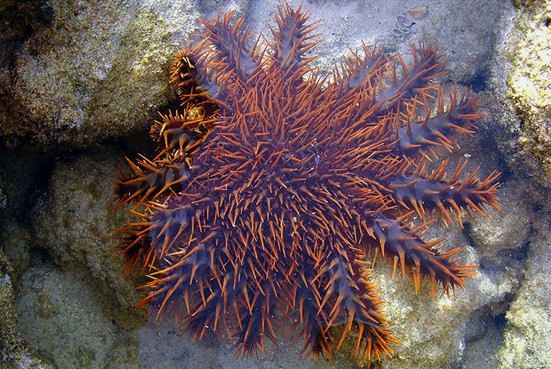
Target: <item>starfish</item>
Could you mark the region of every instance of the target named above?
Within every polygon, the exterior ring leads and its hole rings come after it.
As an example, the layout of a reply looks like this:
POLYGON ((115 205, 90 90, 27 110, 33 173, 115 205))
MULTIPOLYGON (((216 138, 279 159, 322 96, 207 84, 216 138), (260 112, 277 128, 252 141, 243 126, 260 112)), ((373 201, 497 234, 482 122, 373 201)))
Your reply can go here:
POLYGON ((140 262, 150 279, 147 296, 140 302, 158 318, 173 312, 194 340, 226 334, 234 340, 238 353, 248 355, 265 348, 265 338, 276 342, 275 320, 287 317, 293 322, 295 339, 304 341, 302 354, 330 359, 347 338, 353 335, 352 354, 361 364, 393 352, 391 345, 397 341, 382 310, 382 303, 370 274, 377 258, 391 261, 394 272, 412 276, 416 292, 427 279, 434 296, 439 287, 444 295, 464 286, 466 278, 475 274, 476 266, 459 264, 460 247, 442 251, 442 239, 424 240, 423 233, 436 221, 462 225, 463 214, 482 213, 489 207, 497 208, 498 172, 481 179, 474 173, 465 173, 466 161, 462 160, 452 169, 442 154, 455 148, 458 136, 475 134, 479 100, 470 90, 456 85, 446 88, 435 83, 445 73, 443 60, 434 47, 421 44, 410 47, 413 61, 409 66, 400 54, 390 56, 364 43, 359 51, 352 51, 327 75, 313 67, 316 23, 309 23, 307 13, 283 3, 277 10, 270 37, 256 36, 245 21, 230 12, 204 24, 203 41, 175 56, 170 78, 183 106, 176 112, 169 111, 151 126, 151 137, 160 144, 156 158, 139 157, 135 162, 127 158, 131 171, 120 170, 115 190, 119 206, 128 204, 134 221, 118 231, 127 270, 134 270, 140 262))

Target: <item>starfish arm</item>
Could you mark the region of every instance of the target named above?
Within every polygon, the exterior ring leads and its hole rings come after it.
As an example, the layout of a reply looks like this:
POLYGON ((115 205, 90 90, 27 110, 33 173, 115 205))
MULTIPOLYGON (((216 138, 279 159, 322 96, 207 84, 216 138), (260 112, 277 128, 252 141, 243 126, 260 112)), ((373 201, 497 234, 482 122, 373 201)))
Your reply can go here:
POLYGON ((229 12, 222 17, 219 13, 218 17, 211 22, 203 21, 202 22, 206 30, 204 37, 209 41, 202 45, 197 60, 198 64, 210 64, 210 68, 206 71, 210 80, 217 84, 219 87, 230 83, 246 83, 259 69, 261 65, 261 57, 258 51, 258 40, 253 48, 249 48, 248 45, 253 36, 250 26, 246 24, 243 17, 235 19, 235 13, 229 12), (204 62, 208 59, 208 63, 204 62))
POLYGON ((205 40, 192 48, 189 48, 176 54, 173 60, 173 64, 170 71, 170 83, 175 88, 179 98, 184 106, 203 107, 205 112, 204 115, 209 117, 215 114, 219 109, 214 100, 218 95, 218 86, 210 80, 207 70, 203 64, 197 65, 195 61, 204 56, 205 40))
POLYGON ((275 26, 270 26, 272 36, 272 40, 269 45, 273 52, 273 64, 288 80, 300 83, 304 74, 311 69, 306 66, 316 57, 305 58, 305 54, 318 43, 312 40, 316 35, 312 33, 316 27, 316 23, 308 23, 308 15, 302 12, 300 7, 295 10, 287 3, 278 7, 275 16, 275 26))
POLYGON ((465 278, 475 274, 476 265, 458 265, 458 258, 452 259, 453 256, 460 252, 463 248, 456 248, 444 253, 439 252, 441 240, 434 239, 426 242, 417 234, 417 230, 412 230, 396 220, 380 215, 374 219, 373 227, 369 230, 370 234, 378 243, 373 253, 373 264, 379 254, 385 257, 394 258, 394 276, 400 267, 401 274, 405 276, 410 269, 414 282, 416 291, 420 289, 422 279, 426 276, 430 280, 432 288, 432 295, 435 296, 437 284, 442 284, 444 294, 454 290, 456 286, 463 287, 465 282, 465 278))
POLYGON ((238 303, 239 307, 239 319, 241 322, 241 327, 236 327, 236 338, 235 346, 241 355, 247 357, 257 354, 260 348, 266 353, 264 338, 269 338, 275 345, 276 341, 274 329, 272 324, 275 307, 277 301, 272 288, 273 281, 262 280, 257 280, 252 275, 243 286, 238 303))
POLYGON ((363 253, 360 249, 350 245, 340 247, 338 242, 333 243, 334 252, 327 252, 327 256, 320 268, 317 280, 313 282, 314 287, 318 289, 321 296, 317 313, 324 316, 326 330, 340 327, 341 336, 337 345, 337 350, 351 332, 357 333, 356 342, 352 354, 362 364, 386 354, 392 354, 391 343, 398 342, 387 327, 387 322, 382 313, 380 306, 382 302, 378 297, 374 283, 369 280, 369 273, 363 253))
POLYGON ((116 235, 111 237, 120 242, 114 250, 118 252, 118 256, 123 258, 124 265, 122 270, 128 274, 132 273, 136 268, 138 264, 142 264, 142 273, 146 268, 152 266, 156 259, 156 255, 149 241, 149 232, 151 225, 148 215, 136 212, 133 213, 138 217, 139 221, 133 222, 128 224, 124 227, 115 229, 116 235))
POLYGON ((377 97, 377 101, 381 106, 381 114, 390 113, 400 114, 404 109, 408 101, 412 101, 429 94, 430 90, 434 90, 433 82, 436 78, 446 74, 444 68, 446 64, 438 53, 436 47, 432 46, 427 46, 422 43, 415 49, 412 45, 410 49, 414 60, 412 65, 408 66, 401 55, 397 53, 397 59, 389 63, 389 73, 388 78, 391 82, 389 86, 381 89, 377 97))
POLYGON ((382 74, 385 69, 385 65, 389 62, 389 57, 385 56, 381 49, 374 47, 369 47, 363 42, 361 51, 351 51, 351 55, 343 57, 339 65, 333 69, 333 78, 334 83, 341 87, 341 94, 344 99, 348 95, 356 94, 361 92, 366 93, 375 86, 379 85, 382 74))
POLYGON ((306 267, 305 263, 301 263, 302 269, 300 276, 293 284, 293 297, 287 301, 293 301, 291 308, 297 309, 299 318, 297 324, 299 333, 297 338, 302 338, 304 343, 300 354, 306 357, 312 355, 316 361, 322 356, 328 360, 334 360, 334 351, 332 345, 333 341, 332 332, 326 329, 324 318, 319 312, 320 293, 316 288, 312 288, 311 279, 315 277, 315 272, 312 266, 306 267))
POLYGON ((151 268, 155 260, 162 260, 167 255, 173 252, 183 231, 195 220, 191 218, 192 206, 187 202, 183 202, 179 199, 170 198, 166 200, 166 204, 151 202, 144 204, 142 214, 134 209, 133 213, 140 221, 129 223, 126 227, 115 229, 119 235, 114 237, 122 242, 117 249, 119 250, 119 255, 124 257, 125 266, 125 271, 133 271, 140 261, 144 264, 142 269, 151 268))
MULTIPOLYGON (((271 323, 278 293, 274 289, 277 284, 274 278, 266 279, 259 275, 254 263, 249 262, 242 264, 236 261, 233 253, 214 244, 204 243, 193 243, 195 245, 168 255, 163 260, 164 268, 151 274, 152 281, 145 287, 153 291, 138 305, 143 306, 149 305, 159 320, 170 306, 174 306, 177 314, 192 339, 199 341, 209 337, 211 333, 216 333, 223 328, 228 336, 237 338, 234 347, 241 356, 250 356, 258 352, 259 348, 265 351, 265 337, 275 342, 275 333, 271 323)), ((250 261, 252 254, 245 257, 250 261)))
POLYGON ((439 87, 434 108, 427 97, 423 97, 422 101, 412 102, 407 121, 401 118, 396 133, 398 144, 395 149, 398 153, 413 156, 417 153, 432 151, 442 146, 450 152, 453 148, 454 138, 460 134, 474 134, 475 122, 482 115, 477 112, 477 106, 481 99, 471 97, 471 92, 468 88, 459 93, 456 85, 448 91, 449 103, 446 108, 444 101, 447 92, 439 87), (425 117, 412 123, 418 114, 425 117))
POLYGON ((135 164, 127 157, 127 161, 131 169, 131 173, 127 173, 121 170, 114 191, 117 198, 117 202, 119 206, 126 203, 134 201, 135 203, 132 209, 135 210, 144 202, 156 200, 161 194, 165 193, 169 190, 178 191, 183 187, 183 183, 189 180, 191 170, 189 165, 184 156, 180 156, 173 159, 150 160, 143 156, 135 164))
POLYGON ((197 245, 188 250, 183 250, 167 255, 160 261, 160 268, 149 275, 151 281, 143 287, 152 290, 137 306, 150 306, 150 313, 155 313, 156 319, 160 319, 170 307, 174 308, 178 317, 183 317, 201 311, 201 307, 207 304, 208 299, 211 294, 209 287, 214 274, 213 255, 214 249, 204 245, 197 245))
POLYGON ((425 219, 427 215, 434 211, 438 214, 445 223, 453 223, 452 214, 461 224, 461 217, 464 211, 469 212, 473 210, 487 217, 483 209, 487 206, 500 210, 497 201, 497 193, 499 173, 493 172, 482 180, 477 177, 478 169, 463 178, 459 178, 467 163, 465 160, 459 162, 451 177, 447 178, 446 171, 448 160, 444 160, 440 166, 429 174, 424 174, 424 165, 420 165, 413 173, 403 172, 392 180, 390 185, 395 201, 407 209, 413 209, 421 219, 425 219))
MULTIPOLYGON (((340 129, 347 133, 344 137, 355 137, 363 129, 379 126, 379 130, 385 127, 379 123, 388 121, 393 124, 385 124, 395 132, 402 126, 408 126, 410 131, 415 128, 418 136, 425 132, 418 133, 418 125, 410 124, 403 119, 423 105, 428 111, 426 116, 430 118, 430 107, 434 99, 433 95, 436 88, 433 84, 434 79, 444 74, 444 63, 434 47, 428 47, 421 43, 417 48, 410 48, 414 61, 411 67, 407 65, 399 53, 394 60, 375 48, 370 49, 364 45, 362 55, 358 52, 353 52, 351 56, 344 58, 339 67, 333 70, 333 82, 326 89, 339 97, 332 110, 334 119, 340 123, 340 129)), ((478 116, 468 116, 457 109, 452 109, 457 103, 457 94, 455 94, 446 115, 453 120, 459 118, 468 119, 471 125, 478 116)), ((397 141, 402 140, 404 145, 408 144, 408 139, 414 139, 410 144, 412 150, 418 148, 415 135, 402 133, 397 141)), ((468 93, 460 99, 465 106, 458 107, 473 110, 476 106, 476 100, 467 104, 468 93)), ((444 116, 443 93, 437 95, 437 112, 444 116)), ((424 142, 428 142, 431 137, 419 138, 424 142)), ((459 130, 457 122, 450 121, 448 125, 455 124, 459 130)))
POLYGON ((374 48, 369 50, 364 44, 364 51, 361 55, 357 52, 353 52, 351 56, 344 57, 340 66, 334 69, 330 81, 323 89, 327 92, 327 97, 331 97, 332 101, 326 102, 322 105, 331 106, 331 109, 325 109, 324 112, 327 116, 325 125, 333 125, 333 130, 341 131, 342 135, 335 137, 336 139, 348 137, 349 140, 368 141, 361 138, 362 130, 369 130, 387 120, 382 111, 382 102, 377 100, 375 87, 380 85, 385 72, 385 68, 388 58, 382 54, 380 50, 374 48))
POLYGON ((155 121, 152 125, 150 132, 150 136, 157 142, 162 142, 163 148, 154 160, 174 156, 181 156, 190 157, 195 152, 211 131, 214 126, 216 121, 205 116, 205 111, 204 107, 195 105, 194 107, 184 110, 182 114, 178 112, 165 114, 160 114, 161 120, 155 121))
POLYGON ((135 209, 130 212, 140 221, 131 222, 124 227, 116 229, 117 235, 113 237, 122 242, 117 249, 120 256, 124 257, 124 266, 126 271, 133 271, 140 261, 143 265, 142 269, 152 269, 154 260, 162 260, 169 254, 173 253, 183 242, 181 236, 190 226, 195 228, 197 220, 191 216, 198 210, 191 205, 189 199, 176 197, 170 195, 163 198, 163 202, 148 201, 142 204, 141 211, 135 209))
MULTIPOLYGON (((195 304, 189 312, 185 312, 182 316, 186 330, 194 340, 200 340, 204 339, 207 332, 216 333, 220 328, 224 328, 228 336, 236 338, 234 346, 240 356, 248 357, 258 353, 259 349, 265 350, 265 338, 276 342, 274 329, 272 325, 273 316, 277 300, 274 295, 273 288, 273 281, 264 280, 247 274, 250 272, 247 266, 234 269, 232 265, 222 274, 212 276, 210 280, 205 280, 203 284, 199 283, 199 290, 193 292, 195 304)), ((193 283, 197 284, 197 275, 193 283)))

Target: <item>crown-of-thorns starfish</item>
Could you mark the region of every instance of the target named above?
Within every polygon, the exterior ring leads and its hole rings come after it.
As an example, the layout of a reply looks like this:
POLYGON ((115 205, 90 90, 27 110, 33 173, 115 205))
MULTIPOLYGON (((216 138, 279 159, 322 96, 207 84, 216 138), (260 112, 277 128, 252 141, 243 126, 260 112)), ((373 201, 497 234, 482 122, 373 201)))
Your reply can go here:
POLYGON ((421 44, 411 48, 413 64, 407 65, 401 55, 387 56, 380 49, 365 47, 342 59, 329 76, 323 76, 312 65, 311 49, 316 45, 314 26, 303 11, 284 4, 277 10, 269 41, 254 35, 243 19, 228 13, 204 24, 203 42, 176 55, 170 77, 182 103, 181 111, 165 114, 151 127, 151 136, 161 144, 157 158, 140 157, 135 163, 129 160, 130 172, 121 171, 115 191, 120 205, 130 205, 134 221, 118 231, 128 270, 141 263, 150 271, 149 293, 142 302, 158 317, 171 310, 194 339, 224 333, 233 338, 240 353, 250 354, 265 346, 265 338, 276 342, 274 324, 278 310, 294 322, 296 339, 304 340, 303 353, 332 358, 335 351, 353 331, 353 354, 361 364, 392 352, 390 345, 396 341, 384 317, 370 270, 378 256, 389 259, 402 274, 412 275, 416 291, 426 277, 435 295, 438 284, 445 293, 464 285, 465 278, 474 274, 475 265, 460 265, 456 256, 462 248, 440 251, 442 240, 424 240, 422 234, 436 218, 449 224, 460 220, 464 212, 484 212, 485 205, 496 208, 497 172, 479 180, 476 173, 465 173, 466 162, 462 160, 448 176, 448 160, 439 159, 442 153, 453 149, 458 136, 474 134, 478 101, 468 89, 440 87, 434 80, 445 74, 445 65, 435 48, 421 44), (427 161, 442 163, 430 172, 427 161), (414 227, 413 218, 422 221, 414 227))

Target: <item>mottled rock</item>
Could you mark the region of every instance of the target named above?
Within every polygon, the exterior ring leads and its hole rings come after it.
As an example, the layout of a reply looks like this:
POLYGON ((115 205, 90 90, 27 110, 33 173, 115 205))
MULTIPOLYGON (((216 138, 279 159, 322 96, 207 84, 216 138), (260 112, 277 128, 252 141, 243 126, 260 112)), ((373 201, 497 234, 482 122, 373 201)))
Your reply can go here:
MULTIPOLYGON (((549 83, 551 76, 551 66, 549 17, 551 6, 550 1, 515 1, 519 9, 503 18, 504 25, 498 35, 491 86, 498 100, 492 112, 497 124, 503 128, 499 130, 499 144, 503 157, 520 180, 518 188, 522 188, 531 198, 525 206, 511 204, 519 223, 526 223, 526 211, 535 213, 528 217, 533 224, 529 237, 525 240, 523 261, 525 267, 509 270, 515 271, 521 283, 505 316, 507 325, 504 334, 504 344, 497 357, 495 366, 501 369, 524 368, 551 368, 551 328, 549 279, 551 275, 550 262, 549 213, 551 146, 549 138, 551 115, 551 89, 549 83)), ((513 229, 517 230, 518 224, 512 224, 513 229)), ((512 255, 512 260, 519 255, 512 255)))
MULTIPOLYGON (((50 16, 47 22, 35 22, 20 39, 20 43, 14 42, 0 59, 1 81, 5 83, 0 91, 0 136, 11 146, 30 141, 42 144, 62 143, 68 146, 83 146, 108 137, 120 136, 133 130, 146 128, 148 123, 156 114, 157 107, 168 102, 173 93, 168 84, 168 68, 175 52, 186 44, 189 34, 197 33, 200 14, 198 10, 203 9, 209 15, 225 2, 203 1, 198 9, 194 0, 176 0, 165 2, 148 1, 130 2, 111 0, 101 2, 53 0, 47 3, 50 16)), ((21 12, 29 11, 29 17, 37 17, 42 6, 23 8, 21 12)), ((237 10, 247 1, 231 2, 237 10)))
MULTIPOLYGON (((360 368, 349 359, 347 354, 340 352, 336 361, 329 362, 322 359, 316 362, 309 358, 301 357, 301 345, 299 341, 293 345, 285 335, 289 334, 290 327, 283 325, 276 325, 276 329, 281 331, 277 338, 278 342, 277 347, 268 341, 266 345, 266 352, 259 352, 258 356, 244 359, 235 357, 236 352, 231 341, 218 342, 205 340, 201 343, 191 342, 189 338, 178 330, 172 319, 155 323, 151 321, 140 333, 140 340, 139 357, 140 369, 153 368, 159 369, 180 368, 209 368, 232 369, 238 367, 244 369, 330 369, 343 369, 360 368), (158 352, 165 353, 159 356, 158 352)), ((282 321, 287 325, 288 320, 282 317, 282 321)))
MULTIPOLYGON (((392 282, 391 277, 392 269, 389 265, 384 274, 376 279, 385 300, 385 309, 400 341, 395 348, 395 356, 391 358, 384 358, 382 368, 386 369, 411 368, 445 368, 462 362, 465 349, 468 336, 473 334, 468 324, 480 314, 488 305, 501 303, 507 294, 512 292, 515 285, 510 278, 504 277, 497 279, 480 269, 476 276, 469 279, 464 289, 456 290, 456 297, 440 296, 438 291, 435 300, 431 300, 430 286, 425 285, 417 296, 410 278, 406 280, 400 277, 392 282)), ((470 247, 461 254, 463 264, 477 262, 476 250, 470 247)), ((456 233, 454 237, 450 237, 445 244, 457 246, 466 241, 456 233)), ((477 332, 475 336, 482 336, 485 332, 477 332)))
POLYGON ((132 282, 121 274, 122 266, 120 259, 115 259, 116 253, 111 250, 116 244, 115 240, 109 238, 116 224, 122 224, 124 213, 113 211, 111 201, 114 178, 113 174, 117 167, 117 161, 110 158, 109 153, 101 155, 71 159, 57 162, 44 196, 39 199, 32 212, 32 227, 31 231, 35 245, 45 248, 56 263, 67 270, 85 268, 90 281, 94 281, 97 289, 114 297, 107 302, 114 312, 132 309, 132 305, 139 299, 132 282))
POLYGON ((19 283, 20 295, 17 300, 18 324, 24 336, 30 343, 44 354, 46 359, 59 368, 98 368, 107 366, 111 368, 126 367, 117 365, 123 357, 127 368, 135 363, 136 341, 129 336, 133 329, 127 327, 122 328, 105 314, 105 297, 100 296, 88 277, 86 270, 63 271, 52 265, 39 262, 26 272, 19 283))
POLYGON ((38 359, 34 358, 26 343, 20 333, 17 324, 17 315, 14 304, 14 299, 12 283, 7 271, 11 269, 5 256, 0 249, 0 367, 8 369, 24 369, 28 368, 41 369, 53 369, 38 359))
POLYGON ((530 204, 530 200, 522 187, 522 181, 514 180, 516 181, 508 181, 501 186, 500 191, 500 205, 503 210, 488 209, 489 218, 485 220, 483 216, 476 215, 477 222, 467 222, 467 228, 469 236, 477 247, 477 251, 481 258, 483 263, 490 263, 494 266, 503 268, 509 262, 514 262, 511 259, 511 253, 523 248, 529 237, 532 228, 533 214, 530 204))
POLYGON ((551 368, 551 286, 549 282, 551 278, 551 255, 550 251, 551 239, 548 219, 544 218, 535 225, 536 233, 531 241, 522 284, 506 316, 508 324, 505 334, 505 343, 499 354, 499 369, 506 369, 551 368))
POLYGON ((32 242, 29 230, 19 224, 11 219, 3 219, 0 229, 0 237, 3 241, 3 250, 12 267, 9 275, 16 281, 24 271, 28 268, 30 257, 29 251, 31 247, 32 242))
MULTIPOLYGON (((318 29, 321 37, 325 41, 313 51, 322 54, 324 61, 319 61, 330 70, 342 53, 358 49, 363 41, 370 45, 377 45, 390 52, 400 51, 407 56, 410 45, 422 41, 436 44, 449 62, 450 79, 473 85, 478 89, 482 89, 489 72, 490 51, 493 43, 493 30, 503 9, 507 7, 501 0, 453 0, 444 2, 419 0, 399 1, 365 1, 349 0, 345 1, 325 0, 293 0, 289 3, 297 7, 302 4, 311 14, 313 20, 323 20, 318 29), (416 19, 409 11, 413 9, 424 9, 427 13, 420 19, 416 19)), ((267 30, 266 21, 270 16, 273 8, 279 4, 280 0, 252 1, 248 14, 255 28, 263 31, 267 30)))
POLYGON ((513 26, 504 28, 501 42, 498 49, 500 54, 504 56, 507 60, 499 60, 495 69, 508 70, 506 96, 510 101, 521 122, 517 120, 503 120, 504 125, 516 124, 516 138, 523 161, 529 167, 525 169, 526 174, 534 179, 547 188, 551 187, 551 142, 550 138, 551 126, 551 88, 549 84, 551 77, 551 30, 549 26, 549 15, 551 11, 551 3, 547 1, 527 1, 509 22, 513 26))

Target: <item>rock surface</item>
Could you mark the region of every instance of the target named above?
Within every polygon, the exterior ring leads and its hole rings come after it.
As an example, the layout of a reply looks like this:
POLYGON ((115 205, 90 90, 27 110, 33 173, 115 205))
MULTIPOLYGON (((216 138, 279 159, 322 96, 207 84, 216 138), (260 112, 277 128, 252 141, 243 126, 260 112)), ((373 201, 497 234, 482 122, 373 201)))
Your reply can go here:
POLYGON ((11 271, 11 267, 8 262, 6 256, 0 251, 0 368, 12 369, 25 369, 29 368, 40 369, 54 369, 50 366, 45 364, 40 360, 32 356, 27 344, 20 334, 17 319, 17 315, 14 304, 14 297, 12 283, 7 271, 11 271))
MULTIPOLYGON (((0 314, 0 332, 16 320, 12 300, 10 282, 16 286, 20 336, 0 337, 0 347, 23 338, 39 349, 42 359, 61 368, 111 368, 236 367, 231 342, 193 343, 179 331, 173 321, 147 322, 131 306, 140 298, 133 288, 145 282, 121 274, 121 265, 108 249, 115 242, 106 238, 115 227, 125 224, 124 214, 111 211, 112 174, 125 155, 104 141, 138 131, 144 137, 156 110, 172 101, 167 72, 174 51, 190 40, 199 28, 198 16, 208 18, 229 7, 245 15, 258 29, 266 31, 265 21, 278 1, 143 0, 132 2, 110 0, 102 2, 53 0, 31 1, 19 16, 12 13, 17 5, 0 6, 4 32, 0 37, 10 48, 0 50, 0 136, 16 153, 0 162, 0 254, 5 254, 15 269, 0 275, 0 305, 9 307, 0 314), (40 144, 45 153, 30 153, 30 142, 40 144), (86 151, 59 151, 65 148, 93 147, 86 151)), ((417 296, 410 279, 391 278, 392 267, 379 265, 374 276, 384 300, 386 312, 400 341, 394 348, 396 355, 374 366, 385 369, 462 367, 471 369, 551 367, 550 301, 549 218, 545 205, 529 198, 546 199, 550 195, 522 176, 531 171, 542 187, 549 187, 548 149, 549 89, 545 84, 548 68, 546 15, 550 10, 548 1, 524 1, 519 11, 499 0, 408 1, 308 0, 313 19, 324 20, 319 29, 325 42, 314 50, 325 55, 316 62, 328 70, 348 48, 356 49, 362 40, 407 53, 407 45, 421 40, 436 42, 450 62, 451 77, 482 91, 488 82, 493 91, 483 93, 483 104, 489 115, 481 128, 482 142, 466 140, 459 155, 472 156, 471 166, 483 165, 483 172, 505 160, 515 175, 505 173, 500 195, 503 211, 487 220, 480 216, 467 223, 464 231, 443 227, 428 238, 447 234, 447 245, 469 245, 462 255, 464 261, 482 264, 477 275, 454 298, 442 297, 432 301, 426 285, 417 296), (504 154, 485 154, 485 150, 498 145, 504 154), (497 133, 489 128, 497 124, 501 127, 497 133), (496 54, 489 56, 497 40, 496 54)), ((241 368, 356 368, 342 352, 335 362, 300 360, 300 346, 281 340, 279 347, 267 346, 267 354, 239 362, 241 368)), ((131 157, 138 143, 131 139, 131 157)))
POLYGON ((551 255, 550 251, 551 239, 548 219, 535 223, 535 233, 532 237, 524 274, 524 279, 515 298, 506 314, 508 324, 505 334, 504 346, 499 353, 499 369, 506 369, 551 368, 551 285, 549 281, 551 277, 551 255))
POLYGON ((102 155, 93 155, 57 162, 46 192, 36 203, 32 212, 31 221, 32 225, 31 232, 34 243, 47 250, 52 261, 66 270, 74 270, 84 267, 87 271, 87 278, 97 286, 97 290, 102 291, 107 295, 113 295, 108 304, 115 311, 132 310, 132 306, 138 299, 133 283, 127 279, 121 278, 122 262, 115 258, 116 253, 110 250, 116 245, 116 241, 108 237, 113 234, 113 225, 122 221, 123 212, 112 211, 112 194, 113 178, 112 174, 117 165, 107 153, 102 155))
MULTIPOLYGON (((504 27, 502 36, 497 48, 501 57, 505 59, 500 61, 494 70, 499 76, 501 80, 506 80, 506 87, 502 90, 504 105, 510 103, 520 119, 501 119, 507 130, 511 130, 511 126, 515 127, 516 150, 520 152, 523 162, 528 165, 525 172, 542 186, 549 188, 551 184, 551 95, 549 81, 551 77, 551 29, 549 25, 549 15, 551 11, 551 3, 547 1, 518 1, 520 8, 508 21, 509 27, 504 27), (515 124, 510 123, 516 120, 515 124)), ((518 155, 511 155, 511 159, 515 159, 518 155)), ((518 164, 512 162, 512 167, 518 164)), ((504 111, 508 110, 506 105, 504 111)))
POLYGON ((491 86, 499 102, 493 112, 497 123, 503 127, 497 133, 504 159, 522 180, 518 187, 531 198, 525 206, 517 206, 513 216, 518 218, 519 223, 527 221, 524 212, 531 207, 535 212, 530 218, 533 224, 525 245, 522 250, 526 255, 511 253, 511 260, 523 258, 524 267, 516 269, 520 283, 513 300, 505 315, 506 325, 504 333, 504 343, 496 358, 496 367, 501 369, 520 368, 550 368, 551 347, 550 310, 551 293, 548 282, 551 271, 549 256, 551 244, 548 234, 550 226, 549 216, 550 163, 551 88, 549 81, 551 70, 549 15, 551 11, 551 1, 516 1, 519 10, 503 18, 504 26, 500 32, 496 45, 491 86))
POLYGON ((109 367, 136 367, 137 340, 131 324, 122 327, 114 320, 109 318, 107 310, 109 305, 93 285, 85 270, 63 271, 51 265, 40 262, 30 268, 21 279, 19 285, 21 292, 17 301, 18 323, 22 330, 27 341, 47 355, 47 359, 58 368, 96 368, 105 367, 108 363, 109 367))
POLYGON ((4 87, 3 97, 0 101, 0 133, 11 146, 16 146, 22 140, 45 145, 62 143, 71 146, 83 146, 108 137, 123 135, 134 129, 145 128, 160 104, 166 103, 172 93, 168 88, 167 70, 172 56, 178 48, 177 41, 190 33, 197 31, 198 15, 192 1, 165 2, 161 5, 151 1, 124 2, 113 0, 99 2, 52 0, 45 4, 51 14, 47 23, 39 24, 14 51, 12 55, 4 55, 4 67, 10 68, 1 72, 8 85, 4 87))

